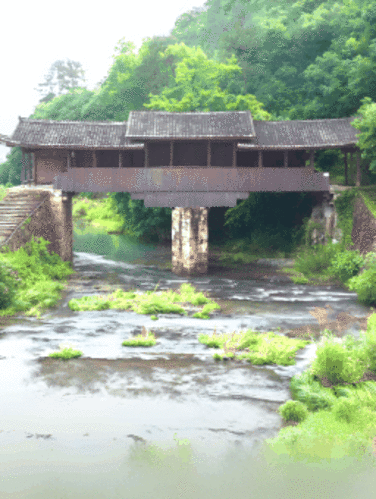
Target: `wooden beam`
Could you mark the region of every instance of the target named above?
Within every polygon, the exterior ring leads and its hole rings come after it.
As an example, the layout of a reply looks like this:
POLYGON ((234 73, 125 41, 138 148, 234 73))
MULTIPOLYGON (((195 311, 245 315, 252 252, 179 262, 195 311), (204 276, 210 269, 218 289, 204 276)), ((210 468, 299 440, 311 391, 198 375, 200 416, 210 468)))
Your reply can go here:
POLYGON ((233 148, 232 163, 232 167, 236 167, 236 150, 237 142, 234 141, 233 144, 233 148))
POLYGON ((360 159, 360 153, 358 150, 356 153, 356 157, 357 173, 356 186, 360 186, 361 184, 361 176, 360 159))
POLYGON ((93 167, 96 168, 97 168, 97 157, 96 150, 94 150, 92 151, 93 157, 93 167))
POLYGON ((211 165, 211 142, 212 141, 208 140, 207 149, 207 167, 210 167, 211 165))
POLYGON ((288 166, 288 152, 286 149, 284 152, 284 168, 287 168, 288 166))
POLYGON ((72 151, 68 150, 67 159, 67 169, 68 171, 71 167, 71 152, 72 151))
POLYGON ((347 154, 348 154, 345 150, 344 152, 344 156, 345 172, 345 186, 348 186, 348 165, 347 154))
POLYGON ((173 149, 174 143, 171 139, 170 144, 170 167, 174 166, 173 165, 173 149))
POLYGON ((264 151, 260 150, 258 152, 258 167, 261 168, 263 167, 263 152, 264 151))
POLYGON ((123 151, 119 150, 119 167, 120 169, 123 165, 122 156, 122 152, 123 151))
POLYGON ((148 142, 145 142, 144 147, 145 154, 145 158, 144 165, 146 168, 149 167, 149 156, 148 152, 149 154, 148 147, 148 142))

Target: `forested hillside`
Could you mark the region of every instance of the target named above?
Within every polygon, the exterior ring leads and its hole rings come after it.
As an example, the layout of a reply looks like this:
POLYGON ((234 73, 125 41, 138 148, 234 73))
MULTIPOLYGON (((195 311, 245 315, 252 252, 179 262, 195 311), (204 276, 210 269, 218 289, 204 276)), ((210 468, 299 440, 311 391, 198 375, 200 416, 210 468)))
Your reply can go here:
MULTIPOLYGON (((59 95, 47 94, 37 105, 31 119, 126 121, 130 110, 205 111, 250 110, 254 118, 260 120, 327 119, 361 115, 358 126, 361 133, 363 184, 376 184, 376 4, 370 0, 299 0, 208 0, 203 8, 187 12, 178 18, 168 37, 156 37, 146 40, 137 53, 132 43, 120 39, 107 75, 95 91, 73 85, 59 95)), ((273 194, 254 193, 226 213, 228 220, 241 222, 227 225, 227 236, 252 231, 269 223, 289 230, 311 212, 309 195, 295 193, 273 194), (291 215, 300 208, 299 220, 291 215)), ((140 234, 150 231, 159 224, 165 227, 170 223, 170 209, 145 208, 142 201, 132 201, 127 193, 113 194, 121 212, 140 234)), ((315 165, 318 170, 330 172, 332 182, 343 183, 343 154, 338 150, 316 152, 315 165)), ((0 167, 0 183, 20 184, 21 161, 20 149, 14 148, 0 167)), ((211 209, 209 223, 213 234, 216 219, 218 236, 223 236, 224 210, 211 209)))

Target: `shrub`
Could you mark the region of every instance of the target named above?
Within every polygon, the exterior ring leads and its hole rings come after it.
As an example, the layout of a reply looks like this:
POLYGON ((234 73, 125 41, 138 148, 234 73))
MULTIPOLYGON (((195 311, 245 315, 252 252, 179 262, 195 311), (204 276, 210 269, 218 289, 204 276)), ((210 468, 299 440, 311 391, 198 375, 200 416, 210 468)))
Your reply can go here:
POLYGON ((303 421, 307 418, 309 413, 306 405, 302 402, 293 400, 286 401, 286 403, 279 407, 278 411, 285 421, 294 421, 299 423, 303 421))
POLYGON ((339 343, 336 339, 328 337, 323 338, 323 344, 317 346, 316 357, 311 367, 311 372, 315 375, 328 378, 331 383, 335 384, 343 382, 347 382, 352 383, 360 380, 368 366, 368 356, 365 351, 360 348, 355 348, 355 340, 349 336, 346 340, 346 343, 339 343))
POLYGON ((362 303, 368 306, 372 305, 376 305, 376 268, 366 270, 361 274, 354 277, 348 280, 346 284, 350 291, 355 291, 358 296, 358 300, 362 303))
POLYGON ((312 372, 308 370, 298 375, 294 375, 290 382, 290 388, 293 398, 304 403, 310 411, 314 412, 320 410, 330 409, 336 401, 336 397, 329 389, 322 387, 319 381, 316 380, 312 372))
POLYGON ((4 262, 0 262, 0 309, 2 310, 8 308, 13 303, 19 283, 18 277, 18 273, 9 265, 4 262))
POLYGON ((360 269, 365 263, 363 258, 359 251, 359 250, 354 251, 348 250, 343 251, 343 252, 336 254, 332 261, 329 271, 333 272, 343 282, 345 282, 356 275, 357 275, 360 269))
POLYGON ((359 412, 358 403, 353 399, 345 398, 341 398, 334 406, 332 409, 333 413, 338 420, 347 421, 345 422, 350 423, 355 420, 359 412))

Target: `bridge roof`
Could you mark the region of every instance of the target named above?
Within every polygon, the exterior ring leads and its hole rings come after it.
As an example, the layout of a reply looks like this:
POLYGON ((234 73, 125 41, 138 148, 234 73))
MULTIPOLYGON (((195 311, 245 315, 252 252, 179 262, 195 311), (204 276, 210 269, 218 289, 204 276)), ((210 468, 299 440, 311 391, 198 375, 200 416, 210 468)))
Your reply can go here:
POLYGON ((96 148, 105 149, 142 149, 144 144, 133 144, 126 136, 127 122, 106 122, 72 121, 38 120, 19 117, 19 123, 10 140, 3 140, 10 146, 15 145, 31 147, 65 148, 90 149, 96 148))
POLYGON ((203 139, 208 138, 222 140, 235 140, 239 142, 249 139, 253 139, 252 143, 238 143, 238 150, 281 149, 322 149, 354 147, 357 142, 358 131, 351 124, 355 117, 335 119, 277 121, 253 121, 250 111, 232 112, 181 113, 130 111, 128 122, 72 121, 40 120, 19 117, 18 126, 11 137, 0 135, 0 141, 11 147, 14 146, 48 148, 99 149, 143 149, 144 145, 133 140, 203 139))
POLYGON ((129 139, 163 139, 167 140, 176 139, 184 140, 193 139, 216 139, 220 140, 233 139, 250 139, 255 137, 255 130, 253 124, 253 120, 250 111, 202 112, 188 112, 176 113, 156 111, 131 111, 128 118, 128 127, 126 135, 129 139))
POLYGON ((360 132, 350 124, 356 117, 350 117, 335 119, 307 120, 275 121, 254 121, 256 133, 256 141, 252 144, 238 144, 238 150, 263 149, 291 149, 330 148, 349 147, 354 146, 357 142, 356 134, 360 132))

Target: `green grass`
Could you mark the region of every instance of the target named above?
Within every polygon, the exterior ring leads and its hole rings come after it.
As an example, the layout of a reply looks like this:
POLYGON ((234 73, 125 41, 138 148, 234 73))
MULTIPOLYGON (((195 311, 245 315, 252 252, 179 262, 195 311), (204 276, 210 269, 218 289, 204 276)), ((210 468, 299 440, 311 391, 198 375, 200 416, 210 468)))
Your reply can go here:
POLYGON ((91 222, 93 226, 102 227, 108 232, 121 232, 123 225, 123 220, 116 210, 112 198, 96 199, 89 199, 85 197, 76 197, 73 202, 72 211, 72 216, 73 220, 81 219, 85 219, 91 222))
POLYGON ((0 316, 4 317, 9 316, 13 316, 21 312, 28 316, 35 316, 39 318, 43 312, 57 304, 61 297, 61 291, 66 287, 66 278, 70 275, 75 273, 69 262, 64 262, 56 253, 50 254, 47 249, 48 242, 43 238, 34 239, 34 236, 32 240, 16 251, 9 251, 9 248, 3 247, 0 253, 0 263, 7 264, 13 269, 17 276, 16 292, 11 304, 6 308, 0 310, 0 316))
POLYGON ((153 346, 156 344, 156 340, 154 334, 151 332, 147 332, 145 328, 143 328, 143 332, 140 334, 136 336, 131 339, 123 341, 122 344, 124 346, 134 347, 141 346, 153 346))
POLYGON ((240 360, 245 359, 255 365, 270 364, 277 364, 286 366, 295 364, 294 358, 296 351, 304 347, 312 341, 308 340, 301 340, 289 338, 282 335, 278 335, 272 332, 264 333, 259 333, 248 330, 244 332, 217 335, 216 332, 211 336, 204 334, 199 335, 198 340, 202 343, 213 348, 220 348, 224 350, 223 354, 214 353, 214 359, 219 360, 226 358, 235 358, 240 360))
POLYGON ((74 350, 72 346, 68 346, 60 345, 60 351, 51 353, 48 356, 52 358, 60 358, 64 360, 67 360, 72 358, 76 358, 82 356, 83 352, 82 352, 78 350, 74 350))
POLYGON ((86 296, 79 299, 73 299, 69 301, 68 305, 72 311, 87 311, 113 309, 126 310, 130 309, 139 314, 151 314, 155 319, 159 313, 174 313, 187 316, 187 312, 179 303, 190 303, 196 306, 204 305, 201 311, 194 314, 193 317, 207 319, 210 312, 216 309, 220 309, 220 306, 208 298, 201 292, 196 292, 193 286, 188 283, 183 283, 180 288, 180 293, 170 290, 156 293, 151 291, 138 294, 134 291, 125 291, 118 289, 113 293, 109 295, 104 295, 86 296))

